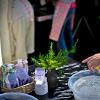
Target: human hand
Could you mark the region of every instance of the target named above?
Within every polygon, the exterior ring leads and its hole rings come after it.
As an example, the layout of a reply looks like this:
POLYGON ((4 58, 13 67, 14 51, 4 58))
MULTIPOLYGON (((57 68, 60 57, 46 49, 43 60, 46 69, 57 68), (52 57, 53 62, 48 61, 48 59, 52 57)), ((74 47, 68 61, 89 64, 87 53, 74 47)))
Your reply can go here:
POLYGON ((100 66, 100 53, 96 53, 98 54, 94 54, 94 55, 87 58, 82 61, 82 63, 87 63, 89 69, 93 71, 97 70, 96 69, 96 67, 100 66))

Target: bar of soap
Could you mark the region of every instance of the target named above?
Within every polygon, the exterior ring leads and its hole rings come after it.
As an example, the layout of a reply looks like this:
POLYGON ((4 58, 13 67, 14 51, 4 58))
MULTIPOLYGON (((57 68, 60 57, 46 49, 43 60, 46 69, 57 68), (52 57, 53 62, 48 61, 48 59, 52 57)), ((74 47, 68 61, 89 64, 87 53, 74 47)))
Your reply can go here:
POLYGON ((100 70, 100 65, 96 67, 96 70, 100 70))

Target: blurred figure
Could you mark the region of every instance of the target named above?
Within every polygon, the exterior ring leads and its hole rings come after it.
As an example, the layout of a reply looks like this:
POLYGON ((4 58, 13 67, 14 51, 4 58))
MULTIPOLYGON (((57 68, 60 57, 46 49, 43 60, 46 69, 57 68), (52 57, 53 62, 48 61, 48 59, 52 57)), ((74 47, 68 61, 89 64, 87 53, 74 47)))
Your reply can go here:
POLYGON ((34 14, 33 9, 31 5, 28 1, 29 0, 0 0, 0 34, 1 46, 1 50, 3 63, 8 63, 14 60, 19 59, 27 59, 27 54, 33 53, 34 51, 34 14))
POLYGON ((94 71, 99 68, 100 71, 100 53, 96 53, 98 54, 95 54, 89 57, 82 61, 82 63, 87 63, 89 69, 93 71, 94 71))
POLYGON ((63 49, 63 50, 68 49, 70 49, 74 44, 73 30, 74 21, 76 6, 76 1, 74 0, 63 0, 64 2, 68 4, 69 3, 71 3, 70 6, 68 13, 66 16, 62 29, 60 35, 59 39, 57 43, 58 50, 63 49))
POLYGON ((50 39, 57 42, 57 49, 58 51, 62 49, 62 50, 71 49, 74 43, 73 32, 74 18, 75 16, 76 2, 75 0, 56 0, 55 5, 55 10, 54 14, 53 19, 51 30, 49 37, 49 39, 50 39))

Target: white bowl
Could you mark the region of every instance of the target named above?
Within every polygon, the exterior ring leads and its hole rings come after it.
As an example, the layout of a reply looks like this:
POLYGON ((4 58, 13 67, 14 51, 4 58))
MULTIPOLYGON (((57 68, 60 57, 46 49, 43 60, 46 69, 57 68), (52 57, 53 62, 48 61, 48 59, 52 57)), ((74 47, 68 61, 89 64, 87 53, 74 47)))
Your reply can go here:
POLYGON ((33 96, 30 95, 25 93, 13 92, 8 92, 10 93, 6 93, 0 94, 0 100, 39 100, 33 96))
POLYGON ((100 74, 95 72, 91 72, 90 70, 84 70, 80 71, 75 74, 74 74, 69 78, 68 83, 69 88, 71 89, 74 95, 75 99, 76 100, 100 100, 100 74), (88 79, 92 78, 91 79, 91 80, 88 79), (97 80, 98 79, 98 81, 94 81, 97 80))

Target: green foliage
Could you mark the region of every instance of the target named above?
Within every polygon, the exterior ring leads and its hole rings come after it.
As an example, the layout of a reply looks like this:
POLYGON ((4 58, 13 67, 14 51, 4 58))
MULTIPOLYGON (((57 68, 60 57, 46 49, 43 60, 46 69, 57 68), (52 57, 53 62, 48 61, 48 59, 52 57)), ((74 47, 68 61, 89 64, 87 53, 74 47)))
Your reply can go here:
POLYGON ((74 44, 74 45, 71 50, 60 50, 57 55, 55 53, 53 49, 53 44, 51 41, 50 46, 48 52, 46 55, 40 54, 38 58, 34 57, 32 57, 32 60, 35 66, 44 68, 45 69, 50 70, 55 69, 63 65, 66 65, 67 63, 67 58, 69 54, 74 53, 75 53, 76 49, 76 45, 78 41, 74 44))

